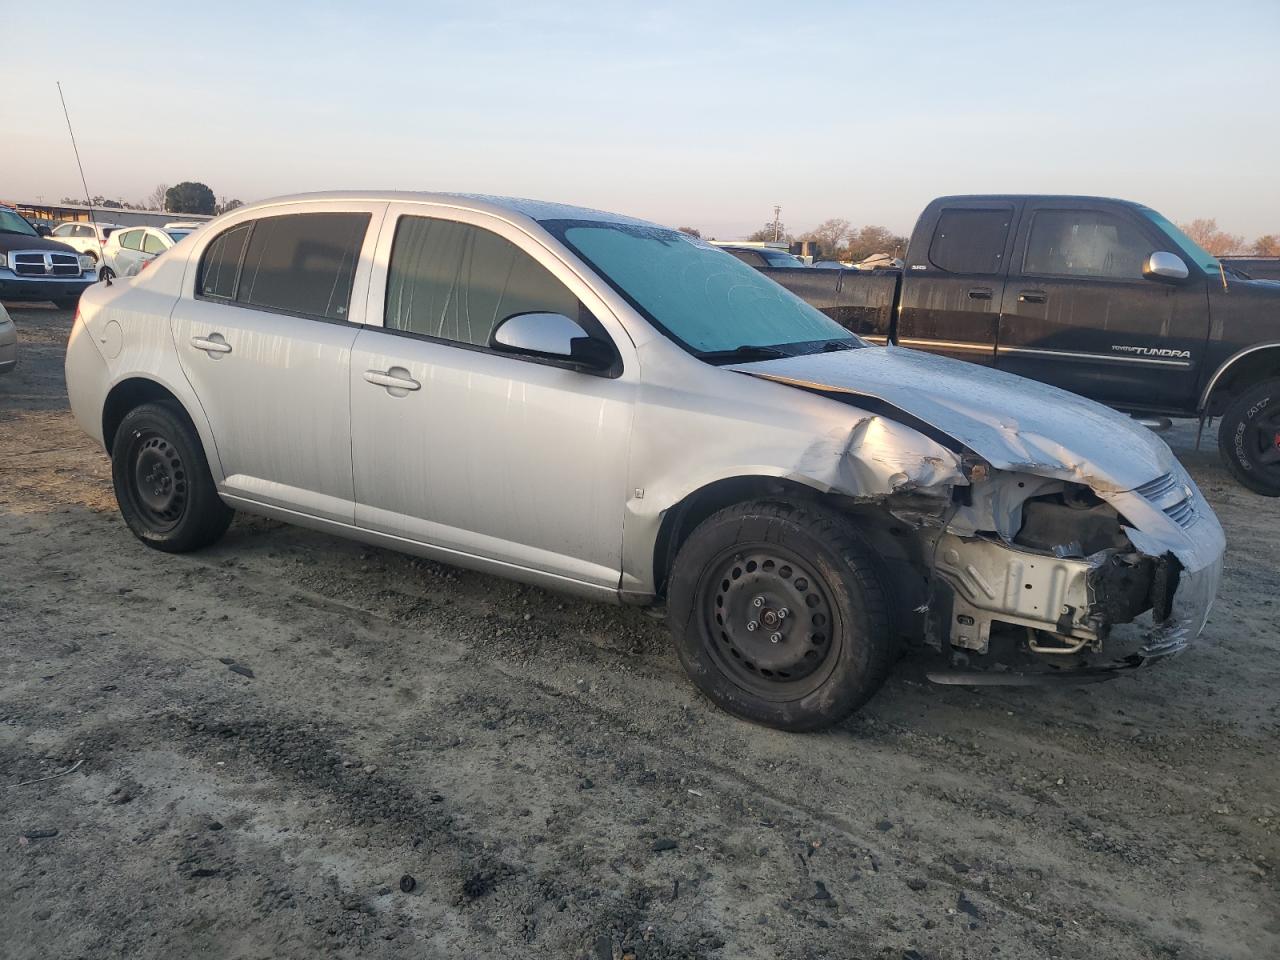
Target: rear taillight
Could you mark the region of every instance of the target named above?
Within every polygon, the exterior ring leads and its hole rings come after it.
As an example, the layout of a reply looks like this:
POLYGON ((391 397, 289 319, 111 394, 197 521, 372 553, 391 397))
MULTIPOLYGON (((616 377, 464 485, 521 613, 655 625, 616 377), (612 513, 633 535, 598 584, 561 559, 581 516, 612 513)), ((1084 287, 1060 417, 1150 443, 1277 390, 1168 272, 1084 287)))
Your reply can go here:
POLYGON ((152 263, 154 258, 148 259, 141 262, 139 267, 139 271, 144 270, 152 263))

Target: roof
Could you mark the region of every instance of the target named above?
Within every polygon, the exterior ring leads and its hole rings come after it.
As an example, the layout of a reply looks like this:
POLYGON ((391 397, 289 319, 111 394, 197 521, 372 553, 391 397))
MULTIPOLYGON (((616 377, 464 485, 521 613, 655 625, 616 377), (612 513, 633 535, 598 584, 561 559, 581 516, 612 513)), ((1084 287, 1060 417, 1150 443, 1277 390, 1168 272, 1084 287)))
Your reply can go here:
POLYGON ((960 201, 1013 201, 1017 200, 1058 201, 1099 201, 1130 206, 1144 206, 1138 202, 1119 198, 1089 195, 1043 194, 1029 193, 1011 194, 988 194, 954 195, 939 197, 932 203, 960 201))
POLYGON ((236 211, 284 203, 330 201, 376 201, 432 203, 454 206, 502 216, 514 214, 537 221, 550 220, 583 220, 620 223, 649 227, 662 227, 651 222, 623 215, 595 209, 539 200, 479 194, 446 192, 382 191, 325 191, 276 197, 246 205, 236 211))

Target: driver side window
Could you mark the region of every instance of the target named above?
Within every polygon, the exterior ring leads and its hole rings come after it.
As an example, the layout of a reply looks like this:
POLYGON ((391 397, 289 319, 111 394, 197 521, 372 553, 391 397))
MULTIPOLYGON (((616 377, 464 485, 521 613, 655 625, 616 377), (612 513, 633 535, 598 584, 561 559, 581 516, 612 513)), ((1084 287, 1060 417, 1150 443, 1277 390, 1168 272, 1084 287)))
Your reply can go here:
POLYGON ((487 347, 491 330, 500 321, 517 313, 546 312, 563 314, 575 319, 580 316, 580 302, 559 280, 514 244, 492 232, 472 225, 426 217, 402 216, 398 222, 390 257, 384 319, 384 328, 467 345, 487 347))
POLYGON ((1154 248, 1135 226, 1115 215, 1098 211, 1040 210, 1034 215, 1022 270, 1024 275, 1081 276, 1115 279, 1141 279, 1143 263, 1154 248))

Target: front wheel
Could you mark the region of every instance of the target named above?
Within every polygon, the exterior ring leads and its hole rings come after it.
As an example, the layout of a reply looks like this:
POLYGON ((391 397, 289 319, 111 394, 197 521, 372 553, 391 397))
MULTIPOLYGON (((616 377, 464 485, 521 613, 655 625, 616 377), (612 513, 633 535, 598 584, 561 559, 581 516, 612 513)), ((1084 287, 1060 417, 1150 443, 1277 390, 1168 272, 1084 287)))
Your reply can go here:
POLYGON ((163 403, 148 403, 129 411, 116 431, 112 446, 112 476, 117 500, 123 519, 138 539, 148 546, 168 552, 186 552, 210 545, 224 535, 234 512, 219 498, 198 436, 184 414, 163 403))
POLYGON ((1222 416, 1219 431, 1220 452, 1229 470, 1240 483, 1254 492, 1271 497, 1280 497, 1280 379, 1272 379, 1247 388, 1230 400, 1222 416))
POLYGON ((764 725, 792 731, 815 730, 840 721, 866 702, 881 687, 891 663, 892 641, 885 594, 872 555, 845 518, 821 506, 784 501, 758 501, 728 507, 699 524, 680 549, 672 573, 668 595, 669 618, 678 655, 694 682, 710 699, 730 713, 764 725))

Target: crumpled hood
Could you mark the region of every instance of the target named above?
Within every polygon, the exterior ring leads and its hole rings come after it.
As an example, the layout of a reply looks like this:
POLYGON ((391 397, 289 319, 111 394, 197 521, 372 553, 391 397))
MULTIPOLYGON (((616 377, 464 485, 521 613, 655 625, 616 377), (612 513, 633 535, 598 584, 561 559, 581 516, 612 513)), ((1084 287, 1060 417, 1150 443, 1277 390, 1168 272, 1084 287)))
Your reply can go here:
POLYGON ((877 398, 927 423, 974 451, 997 469, 1025 472, 1085 484, 1101 491, 1127 491, 1173 470, 1174 457, 1166 444, 1152 432, 1126 416, 1097 403, 1041 383, 985 367, 899 347, 863 348, 734 365, 735 371, 804 388, 821 389, 877 398))

